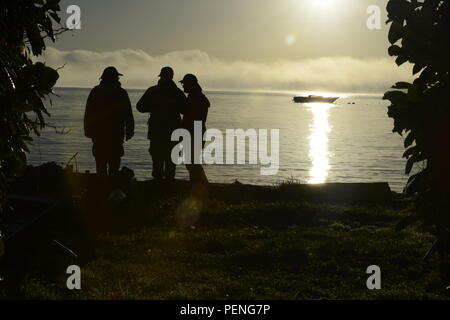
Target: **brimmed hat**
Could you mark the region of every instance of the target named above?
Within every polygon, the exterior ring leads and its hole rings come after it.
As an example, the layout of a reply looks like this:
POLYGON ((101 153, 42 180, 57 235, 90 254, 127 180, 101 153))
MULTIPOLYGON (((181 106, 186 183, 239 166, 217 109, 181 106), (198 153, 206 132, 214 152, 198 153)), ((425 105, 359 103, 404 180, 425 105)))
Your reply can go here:
POLYGON ((171 67, 167 66, 165 67, 163 67, 160 72, 159 77, 162 77, 164 75, 168 75, 172 76, 174 75, 174 71, 171 67))
POLYGON ((100 78, 101 79, 110 78, 114 77, 123 76, 123 74, 119 73, 117 69, 115 67, 111 66, 106 68, 105 68, 100 78))

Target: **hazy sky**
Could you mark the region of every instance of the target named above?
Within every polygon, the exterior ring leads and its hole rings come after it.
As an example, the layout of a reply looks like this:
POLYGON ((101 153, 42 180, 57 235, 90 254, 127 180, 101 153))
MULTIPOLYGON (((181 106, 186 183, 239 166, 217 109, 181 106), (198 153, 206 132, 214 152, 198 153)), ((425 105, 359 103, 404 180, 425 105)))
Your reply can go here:
POLYGON ((74 86, 90 86, 95 83, 102 68, 110 64, 116 65, 127 76, 122 80, 125 86, 143 88, 155 81, 158 69, 166 64, 174 66, 178 78, 186 72, 197 73, 207 89, 237 89, 316 90, 381 92, 394 81, 392 77, 408 77, 408 71, 398 69, 387 54, 386 0, 157 0, 62 0, 63 19, 68 16, 65 12, 69 5, 75 4, 81 7, 81 29, 61 35, 59 41, 49 49, 45 57, 51 66, 65 65, 59 85, 74 86), (369 15, 366 11, 370 5, 378 5, 382 10, 382 30, 369 30, 366 25, 369 15))

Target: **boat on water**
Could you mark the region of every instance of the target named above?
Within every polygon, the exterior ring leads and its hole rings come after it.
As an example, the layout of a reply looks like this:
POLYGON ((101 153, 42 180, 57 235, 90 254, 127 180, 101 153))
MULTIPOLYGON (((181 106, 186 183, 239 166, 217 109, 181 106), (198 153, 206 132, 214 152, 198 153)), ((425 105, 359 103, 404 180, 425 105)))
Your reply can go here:
POLYGON ((327 97, 310 95, 306 97, 304 96, 298 96, 293 98, 294 102, 299 103, 334 103, 340 97, 327 97))

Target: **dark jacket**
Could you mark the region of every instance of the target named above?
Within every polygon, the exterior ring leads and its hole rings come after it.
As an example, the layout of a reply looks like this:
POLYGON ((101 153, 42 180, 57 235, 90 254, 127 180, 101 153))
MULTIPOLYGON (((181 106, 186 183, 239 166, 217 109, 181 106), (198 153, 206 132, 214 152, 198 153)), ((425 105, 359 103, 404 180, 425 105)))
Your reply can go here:
POLYGON ((183 92, 179 89, 173 81, 165 83, 158 82, 158 85, 149 88, 142 97, 137 104, 137 111, 144 113, 151 113, 148 122, 148 139, 161 138, 170 140, 171 135, 174 130, 180 127, 181 118, 180 114, 184 113, 186 106, 186 97, 183 92))
POLYGON ((92 89, 89 95, 86 106, 84 121, 84 126, 85 136, 99 142, 104 141, 110 141, 114 143, 123 143, 125 135, 128 140, 134 135, 134 120, 130 100, 126 90, 122 89, 119 81, 109 82, 102 81, 99 85, 92 89))
POLYGON ((187 105, 182 122, 182 127, 187 129, 191 132, 193 130, 195 121, 202 121, 203 132, 206 131, 206 123, 208 114, 208 110, 210 106, 210 103, 206 96, 202 93, 202 89, 199 85, 197 89, 189 94, 187 98, 187 105))

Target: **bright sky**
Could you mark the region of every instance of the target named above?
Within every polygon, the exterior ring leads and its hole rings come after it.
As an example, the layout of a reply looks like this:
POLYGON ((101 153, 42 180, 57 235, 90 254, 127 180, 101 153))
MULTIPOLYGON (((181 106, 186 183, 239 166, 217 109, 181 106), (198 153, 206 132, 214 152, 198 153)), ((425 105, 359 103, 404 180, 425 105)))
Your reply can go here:
POLYGON ((365 91, 382 91, 386 83, 376 75, 367 72, 380 70, 386 78, 387 68, 391 67, 389 76, 396 76, 399 72, 387 54, 388 45, 385 7, 388 0, 128 0, 62 0, 61 5, 64 12, 69 5, 78 5, 81 9, 81 29, 62 35, 57 43, 47 54, 49 64, 67 64, 61 80, 63 85, 83 85, 87 78, 74 75, 81 71, 88 72, 94 68, 113 63, 128 74, 129 87, 146 87, 141 69, 146 66, 147 71, 153 73, 165 63, 177 67, 180 72, 195 72, 204 78, 210 88, 227 89, 251 88, 296 90, 297 86, 342 91, 365 91), (369 30, 366 25, 369 15, 366 11, 370 5, 377 5, 382 9, 381 30, 369 30), (359 84, 353 77, 362 73, 368 74, 369 83, 359 84), (231 81, 234 71, 243 80, 238 83, 231 81), (322 71, 329 81, 318 78, 317 73, 322 71), (215 73, 205 69, 215 67, 215 73), (245 77, 253 72, 257 75, 245 77), (366 71, 354 68, 368 68, 366 71))

